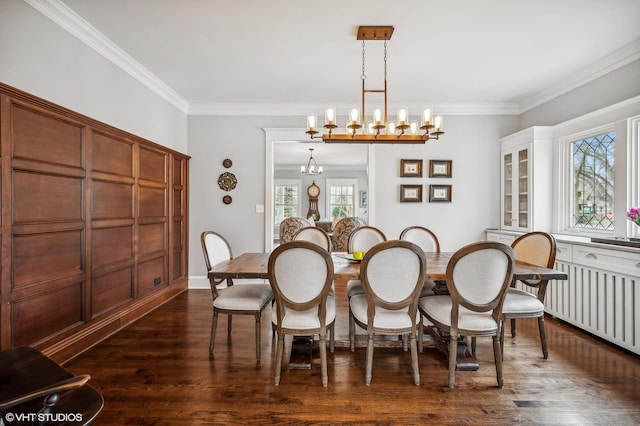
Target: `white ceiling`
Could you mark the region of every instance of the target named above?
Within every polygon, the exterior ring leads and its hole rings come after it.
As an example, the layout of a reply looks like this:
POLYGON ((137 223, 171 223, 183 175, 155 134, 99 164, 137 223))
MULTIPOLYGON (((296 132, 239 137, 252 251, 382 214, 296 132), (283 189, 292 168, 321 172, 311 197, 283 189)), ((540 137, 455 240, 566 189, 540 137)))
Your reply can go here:
MULTIPOLYGON (((120 64, 127 63, 140 79, 191 114, 214 113, 289 113, 300 116, 303 128, 305 111, 320 113, 325 105, 344 107, 359 104, 362 48, 354 33, 359 25, 391 25, 396 28, 388 46, 389 107, 406 106, 416 113, 418 106, 433 106, 438 113, 520 113, 605 72, 640 58, 640 0, 394 0, 326 0, 320 1, 283 0, 25 0, 41 10, 57 15, 62 26, 81 28, 73 33, 91 41, 96 50, 116 52, 120 64)), ((372 89, 382 78, 382 42, 367 42, 367 84, 372 89)))

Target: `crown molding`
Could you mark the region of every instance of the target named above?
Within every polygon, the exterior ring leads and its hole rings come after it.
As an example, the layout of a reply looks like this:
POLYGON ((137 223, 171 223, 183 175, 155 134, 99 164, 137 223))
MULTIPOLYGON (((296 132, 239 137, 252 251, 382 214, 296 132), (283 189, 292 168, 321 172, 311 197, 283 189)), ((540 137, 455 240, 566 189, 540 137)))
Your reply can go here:
POLYGON ((23 0, 27 3, 84 43, 143 84, 151 90, 184 113, 188 113, 188 102, 148 70, 75 12, 59 0, 23 0))
POLYGON ((561 81, 540 93, 522 102, 519 113, 521 114, 588 83, 615 70, 640 59, 640 40, 636 40, 613 53, 594 63, 584 68, 580 71, 561 81))

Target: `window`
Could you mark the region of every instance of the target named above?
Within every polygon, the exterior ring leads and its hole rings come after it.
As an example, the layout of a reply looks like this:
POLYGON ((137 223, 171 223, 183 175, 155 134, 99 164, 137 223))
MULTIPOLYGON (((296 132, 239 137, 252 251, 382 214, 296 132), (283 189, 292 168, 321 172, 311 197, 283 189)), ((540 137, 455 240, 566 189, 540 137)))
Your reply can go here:
POLYGON ((286 218, 300 216, 300 202, 299 204, 300 185, 300 181, 276 181, 274 187, 274 225, 279 226, 280 222, 286 218))
POLYGON ((336 218, 355 216, 355 206, 356 180, 347 179, 349 180, 327 180, 327 185, 328 189, 327 194, 327 203, 328 209, 327 216, 332 220, 336 218))
POLYGON ((614 202, 615 184, 614 180, 615 164, 614 160, 615 148, 615 132, 609 131, 574 140, 570 143, 571 157, 571 186, 569 227, 576 229, 613 231, 614 227, 614 202))

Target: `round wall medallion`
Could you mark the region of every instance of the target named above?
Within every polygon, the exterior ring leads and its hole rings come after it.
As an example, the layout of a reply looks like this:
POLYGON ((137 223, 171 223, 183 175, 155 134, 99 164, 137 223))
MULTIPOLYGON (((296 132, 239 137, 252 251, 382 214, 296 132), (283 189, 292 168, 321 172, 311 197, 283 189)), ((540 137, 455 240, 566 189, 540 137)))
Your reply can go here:
POLYGON ((224 205, 225 204, 231 204, 232 200, 232 197, 228 195, 225 195, 223 198, 224 205))
POLYGON ((237 184, 237 180, 234 174, 233 174, 229 172, 225 172, 220 175, 218 180, 218 184, 220 188, 226 191, 229 191, 235 188, 237 184))
POLYGON ((228 159, 226 159, 223 161, 223 165, 225 168, 229 168, 231 167, 233 163, 232 164, 232 160, 228 159))

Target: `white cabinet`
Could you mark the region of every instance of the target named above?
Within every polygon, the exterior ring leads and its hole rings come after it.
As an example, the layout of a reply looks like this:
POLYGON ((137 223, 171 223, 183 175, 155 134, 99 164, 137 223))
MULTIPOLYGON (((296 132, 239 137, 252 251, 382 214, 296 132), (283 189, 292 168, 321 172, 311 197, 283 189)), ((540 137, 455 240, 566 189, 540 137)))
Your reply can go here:
POLYGON ((532 231, 551 231, 552 169, 552 127, 536 126, 506 137, 501 140, 501 229, 506 230, 525 232, 532 231))

